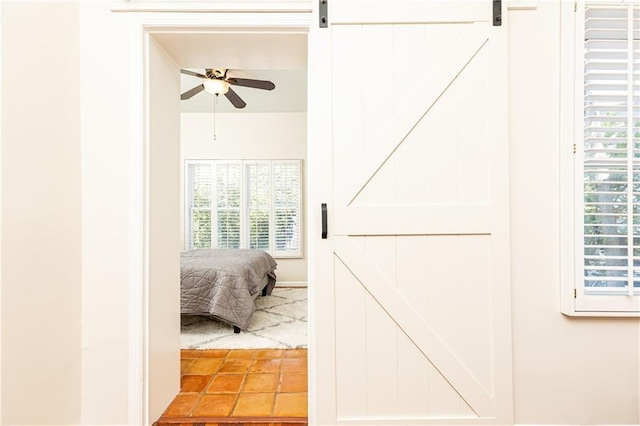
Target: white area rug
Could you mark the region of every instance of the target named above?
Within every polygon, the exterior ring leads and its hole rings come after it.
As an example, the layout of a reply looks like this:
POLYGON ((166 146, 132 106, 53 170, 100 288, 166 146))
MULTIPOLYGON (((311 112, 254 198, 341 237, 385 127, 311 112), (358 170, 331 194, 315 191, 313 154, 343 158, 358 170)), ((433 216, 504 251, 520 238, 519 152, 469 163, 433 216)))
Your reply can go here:
POLYGON ((205 316, 181 316, 181 349, 245 349, 268 348, 307 348, 307 288, 280 288, 276 287, 270 296, 263 297, 259 296, 255 299, 256 309, 252 321, 247 329, 238 334, 234 334, 232 326, 205 316))

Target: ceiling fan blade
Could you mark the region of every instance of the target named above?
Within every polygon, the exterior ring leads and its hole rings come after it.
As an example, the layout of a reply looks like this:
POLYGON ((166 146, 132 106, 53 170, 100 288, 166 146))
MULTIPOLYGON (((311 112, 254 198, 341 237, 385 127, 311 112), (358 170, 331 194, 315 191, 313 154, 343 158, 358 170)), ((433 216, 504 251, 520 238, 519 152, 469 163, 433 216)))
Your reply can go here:
POLYGON ((204 90, 204 86, 205 85, 201 84, 181 94, 180 98, 181 100, 185 100, 190 99, 190 98, 204 90))
POLYGON ((229 84, 234 85, 253 88, 267 90, 272 90, 275 88, 275 84, 270 81, 249 79, 239 78, 230 78, 226 80, 229 84))
POLYGON ((183 74, 185 74, 201 78, 206 78, 208 77, 204 75, 199 73, 184 69, 182 69, 179 71, 183 74))
POLYGON ((235 107, 240 109, 245 107, 246 103, 239 97, 237 93, 230 88, 229 89, 228 91, 225 95, 227 98, 234 106, 235 107))

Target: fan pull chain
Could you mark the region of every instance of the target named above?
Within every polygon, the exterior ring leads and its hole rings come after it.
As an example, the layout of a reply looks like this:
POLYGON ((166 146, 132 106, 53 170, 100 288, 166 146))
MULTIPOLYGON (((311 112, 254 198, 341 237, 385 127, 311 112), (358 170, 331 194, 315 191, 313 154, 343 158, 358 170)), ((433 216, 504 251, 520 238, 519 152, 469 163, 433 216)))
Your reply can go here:
POLYGON ((214 100, 214 105, 213 124, 213 139, 214 143, 217 139, 216 138, 216 107, 218 100, 218 95, 216 92, 214 100))

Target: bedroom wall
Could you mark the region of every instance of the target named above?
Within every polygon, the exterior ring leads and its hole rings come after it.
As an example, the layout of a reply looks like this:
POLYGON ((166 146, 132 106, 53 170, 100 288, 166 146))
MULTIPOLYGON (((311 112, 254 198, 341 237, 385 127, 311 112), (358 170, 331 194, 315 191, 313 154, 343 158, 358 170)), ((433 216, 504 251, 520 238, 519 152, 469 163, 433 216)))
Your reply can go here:
MULTIPOLYGON (((181 118, 181 180, 184 174, 183 166, 185 159, 302 159, 303 171, 303 235, 306 234, 306 217, 304 213, 306 180, 306 113, 216 113, 216 141, 213 141, 213 115, 208 113, 182 113, 181 118)), ((303 259, 275 259, 278 263, 277 273, 279 285, 306 285, 307 277, 307 261, 306 238, 303 238, 303 259)), ((181 242, 184 247, 184 211, 181 211, 181 242)), ((181 181, 181 204, 184 196, 184 183, 181 181)))
POLYGON ((612 318, 571 318, 560 314, 560 256, 559 225, 561 213, 559 203, 559 116, 560 2, 526 2, 538 7, 532 10, 512 10, 509 14, 510 165, 513 346, 514 415, 517 424, 640 424, 640 321, 636 319, 612 318))
POLYGON ((1 387, 2 425, 80 424, 81 406, 80 390, 81 366, 81 229, 80 102, 79 6, 77 2, 53 2, 3 2, 1 23, 2 127, 1 131, 2 151, 1 245, 2 315, 1 320, 2 382, 1 387))

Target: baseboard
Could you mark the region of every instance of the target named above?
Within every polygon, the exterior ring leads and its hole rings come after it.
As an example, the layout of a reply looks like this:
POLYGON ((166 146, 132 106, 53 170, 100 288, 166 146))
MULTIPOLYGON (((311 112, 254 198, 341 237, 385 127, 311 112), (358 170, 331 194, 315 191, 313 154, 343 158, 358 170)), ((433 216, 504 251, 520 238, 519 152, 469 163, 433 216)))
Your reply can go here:
POLYGON ((283 281, 277 280, 276 283, 276 287, 307 287, 307 281, 283 281))
POLYGON ((233 417, 161 417, 158 421, 154 423, 154 426, 176 426, 191 425, 195 426, 200 425, 225 426, 250 426, 254 425, 259 426, 263 425, 276 426, 306 426, 308 423, 307 417, 233 417))

